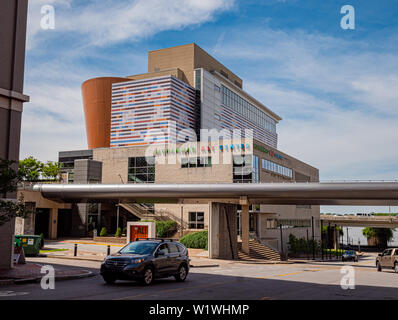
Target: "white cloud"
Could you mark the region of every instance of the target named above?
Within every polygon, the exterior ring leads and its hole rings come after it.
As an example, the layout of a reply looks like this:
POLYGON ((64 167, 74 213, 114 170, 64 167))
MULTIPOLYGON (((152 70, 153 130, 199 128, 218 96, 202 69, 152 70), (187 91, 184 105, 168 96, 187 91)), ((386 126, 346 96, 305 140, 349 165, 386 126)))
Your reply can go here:
POLYGON ((225 37, 226 41, 219 41, 213 52, 223 61, 227 60, 232 71, 234 63, 238 68, 245 62, 242 72, 248 75, 249 81, 244 79, 244 88, 284 119, 279 126, 279 149, 319 168, 321 179, 398 179, 398 167, 396 167, 398 135, 396 124, 398 120, 398 59, 394 52, 373 51, 365 41, 347 41, 327 36, 296 31, 285 32, 271 29, 259 30, 244 30, 245 37, 240 30, 231 30, 225 37))
POLYGON ((177 29, 200 24, 213 19, 216 13, 230 9, 233 5, 233 0, 120 0, 116 1, 102 0, 79 1, 75 0, 29 0, 27 40, 28 56, 27 60, 25 93, 31 97, 31 102, 25 105, 22 122, 21 147, 21 158, 32 155, 44 161, 57 159, 58 151, 87 148, 80 84, 87 79, 100 76, 125 76, 146 71, 147 60, 145 51, 138 54, 130 49, 118 49, 116 54, 103 51, 106 46, 125 41, 131 42, 147 37, 164 30, 177 29), (53 5, 55 9, 55 30, 42 30, 40 26, 41 17, 41 7, 45 5, 53 5), (62 40, 68 37, 75 39, 72 46, 66 46, 62 40), (101 50, 95 47, 100 44, 101 50), (59 49, 53 46, 59 44, 59 49), (90 65, 84 62, 90 60, 90 65))
POLYGON ((234 0, 120 0, 116 1, 106 0, 95 0, 83 2, 68 0, 54 0, 50 1, 32 0, 29 11, 29 49, 35 41, 53 32, 40 30, 40 9, 43 4, 52 4, 55 8, 55 33, 63 33, 67 32, 78 35, 77 39, 82 43, 102 46, 126 40, 133 41, 147 37, 162 31, 182 28, 203 23, 212 20, 216 13, 231 9, 233 5, 234 0))
POLYGON ((25 90, 31 97, 31 102, 25 105, 22 120, 21 151, 20 158, 25 158, 29 156, 34 156, 42 161, 51 160, 58 160, 58 151, 68 150, 83 149, 87 148, 85 132, 83 111, 80 92, 80 87, 68 87, 55 84, 42 84, 40 85, 28 85, 25 90))

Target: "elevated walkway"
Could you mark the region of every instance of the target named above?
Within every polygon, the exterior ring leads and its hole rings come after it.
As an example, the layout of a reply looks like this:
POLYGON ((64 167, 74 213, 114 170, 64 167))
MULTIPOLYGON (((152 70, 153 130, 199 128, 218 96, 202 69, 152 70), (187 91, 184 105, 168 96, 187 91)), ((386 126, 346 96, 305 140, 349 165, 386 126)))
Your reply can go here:
POLYGON ((398 228, 398 217, 388 216, 375 216, 371 217, 351 216, 342 216, 324 215, 320 215, 320 219, 325 225, 329 224, 334 225, 352 227, 358 227, 393 228, 398 228))

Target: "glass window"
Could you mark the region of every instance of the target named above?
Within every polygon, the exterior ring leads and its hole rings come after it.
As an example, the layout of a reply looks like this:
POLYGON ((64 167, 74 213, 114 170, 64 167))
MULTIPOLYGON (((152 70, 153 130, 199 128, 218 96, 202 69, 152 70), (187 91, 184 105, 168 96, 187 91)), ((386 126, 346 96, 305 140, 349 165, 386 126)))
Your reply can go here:
POLYGON ((292 178, 292 171, 291 169, 278 164, 268 160, 264 159, 262 159, 261 163, 263 169, 277 173, 288 177, 292 178))
POLYGON ((192 229, 204 229, 204 212, 189 212, 189 228, 192 229))
POLYGON ((169 243, 168 245, 170 253, 178 253, 179 251, 176 244, 172 243, 169 243))
POLYGON ((169 252, 169 250, 167 244, 161 244, 158 249, 158 252, 164 252, 164 254, 168 254, 169 252))
POLYGON ((155 157, 135 157, 133 158, 129 158, 128 177, 128 183, 155 183, 155 157))
POLYGON ((144 242, 136 241, 130 243, 120 250, 121 253, 132 254, 148 254, 152 253, 155 249, 158 243, 156 242, 144 242))
POLYGON ((191 158, 182 158, 181 161, 181 168, 185 168, 206 167, 210 167, 212 166, 212 162, 211 157, 195 157, 191 158))

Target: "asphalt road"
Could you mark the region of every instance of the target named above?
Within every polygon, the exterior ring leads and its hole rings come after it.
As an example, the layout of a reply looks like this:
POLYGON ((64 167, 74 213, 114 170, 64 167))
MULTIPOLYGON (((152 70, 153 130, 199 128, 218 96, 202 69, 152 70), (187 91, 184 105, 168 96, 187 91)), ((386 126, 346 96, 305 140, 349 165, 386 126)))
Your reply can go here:
MULTIPOLYGON (((324 299, 369 299, 373 300, 384 299, 398 299, 398 275, 389 270, 380 273, 375 270, 373 257, 368 257, 357 263, 328 262, 305 264, 277 265, 252 265, 237 263, 208 268, 192 268, 186 282, 178 284, 173 278, 158 280, 149 287, 144 287, 137 283, 121 281, 113 285, 106 285, 99 275, 89 278, 56 282, 55 290, 42 290, 39 284, 30 284, 7 286, 0 287, 0 300, 9 299, 46 299, 51 300, 65 299, 78 300, 82 299, 149 300, 161 300, 174 299, 178 300, 213 299, 237 300, 244 299, 276 300, 293 299, 307 299, 311 300, 324 299), (355 277, 355 289, 342 290, 340 283, 342 276, 341 267, 345 265, 354 265, 355 277)), ((89 269, 98 273, 99 263, 95 262, 40 258, 33 259, 39 263, 67 265, 89 269)))

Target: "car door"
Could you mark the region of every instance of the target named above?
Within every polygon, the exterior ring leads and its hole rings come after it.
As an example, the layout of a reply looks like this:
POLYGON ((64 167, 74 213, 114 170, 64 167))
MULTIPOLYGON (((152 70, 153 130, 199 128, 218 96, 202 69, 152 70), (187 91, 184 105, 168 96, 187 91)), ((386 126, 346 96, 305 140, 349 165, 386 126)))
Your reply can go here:
POLYGON ((386 249, 383 253, 381 259, 382 268, 383 267, 391 267, 391 249, 386 249))
POLYGON ((180 262, 179 257, 180 257, 180 253, 176 244, 174 243, 169 243, 168 246, 169 247, 170 265, 171 267, 170 272, 175 273, 177 272, 180 262))
POLYGON ((169 249, 166 243, 161 243, 158 247, 155 253, 154 263, 158 274, 160 276, 164 276, 167 272, 167 271, 170 267, 169 249), (161 253, 163 254, 158 254, 161 253))

